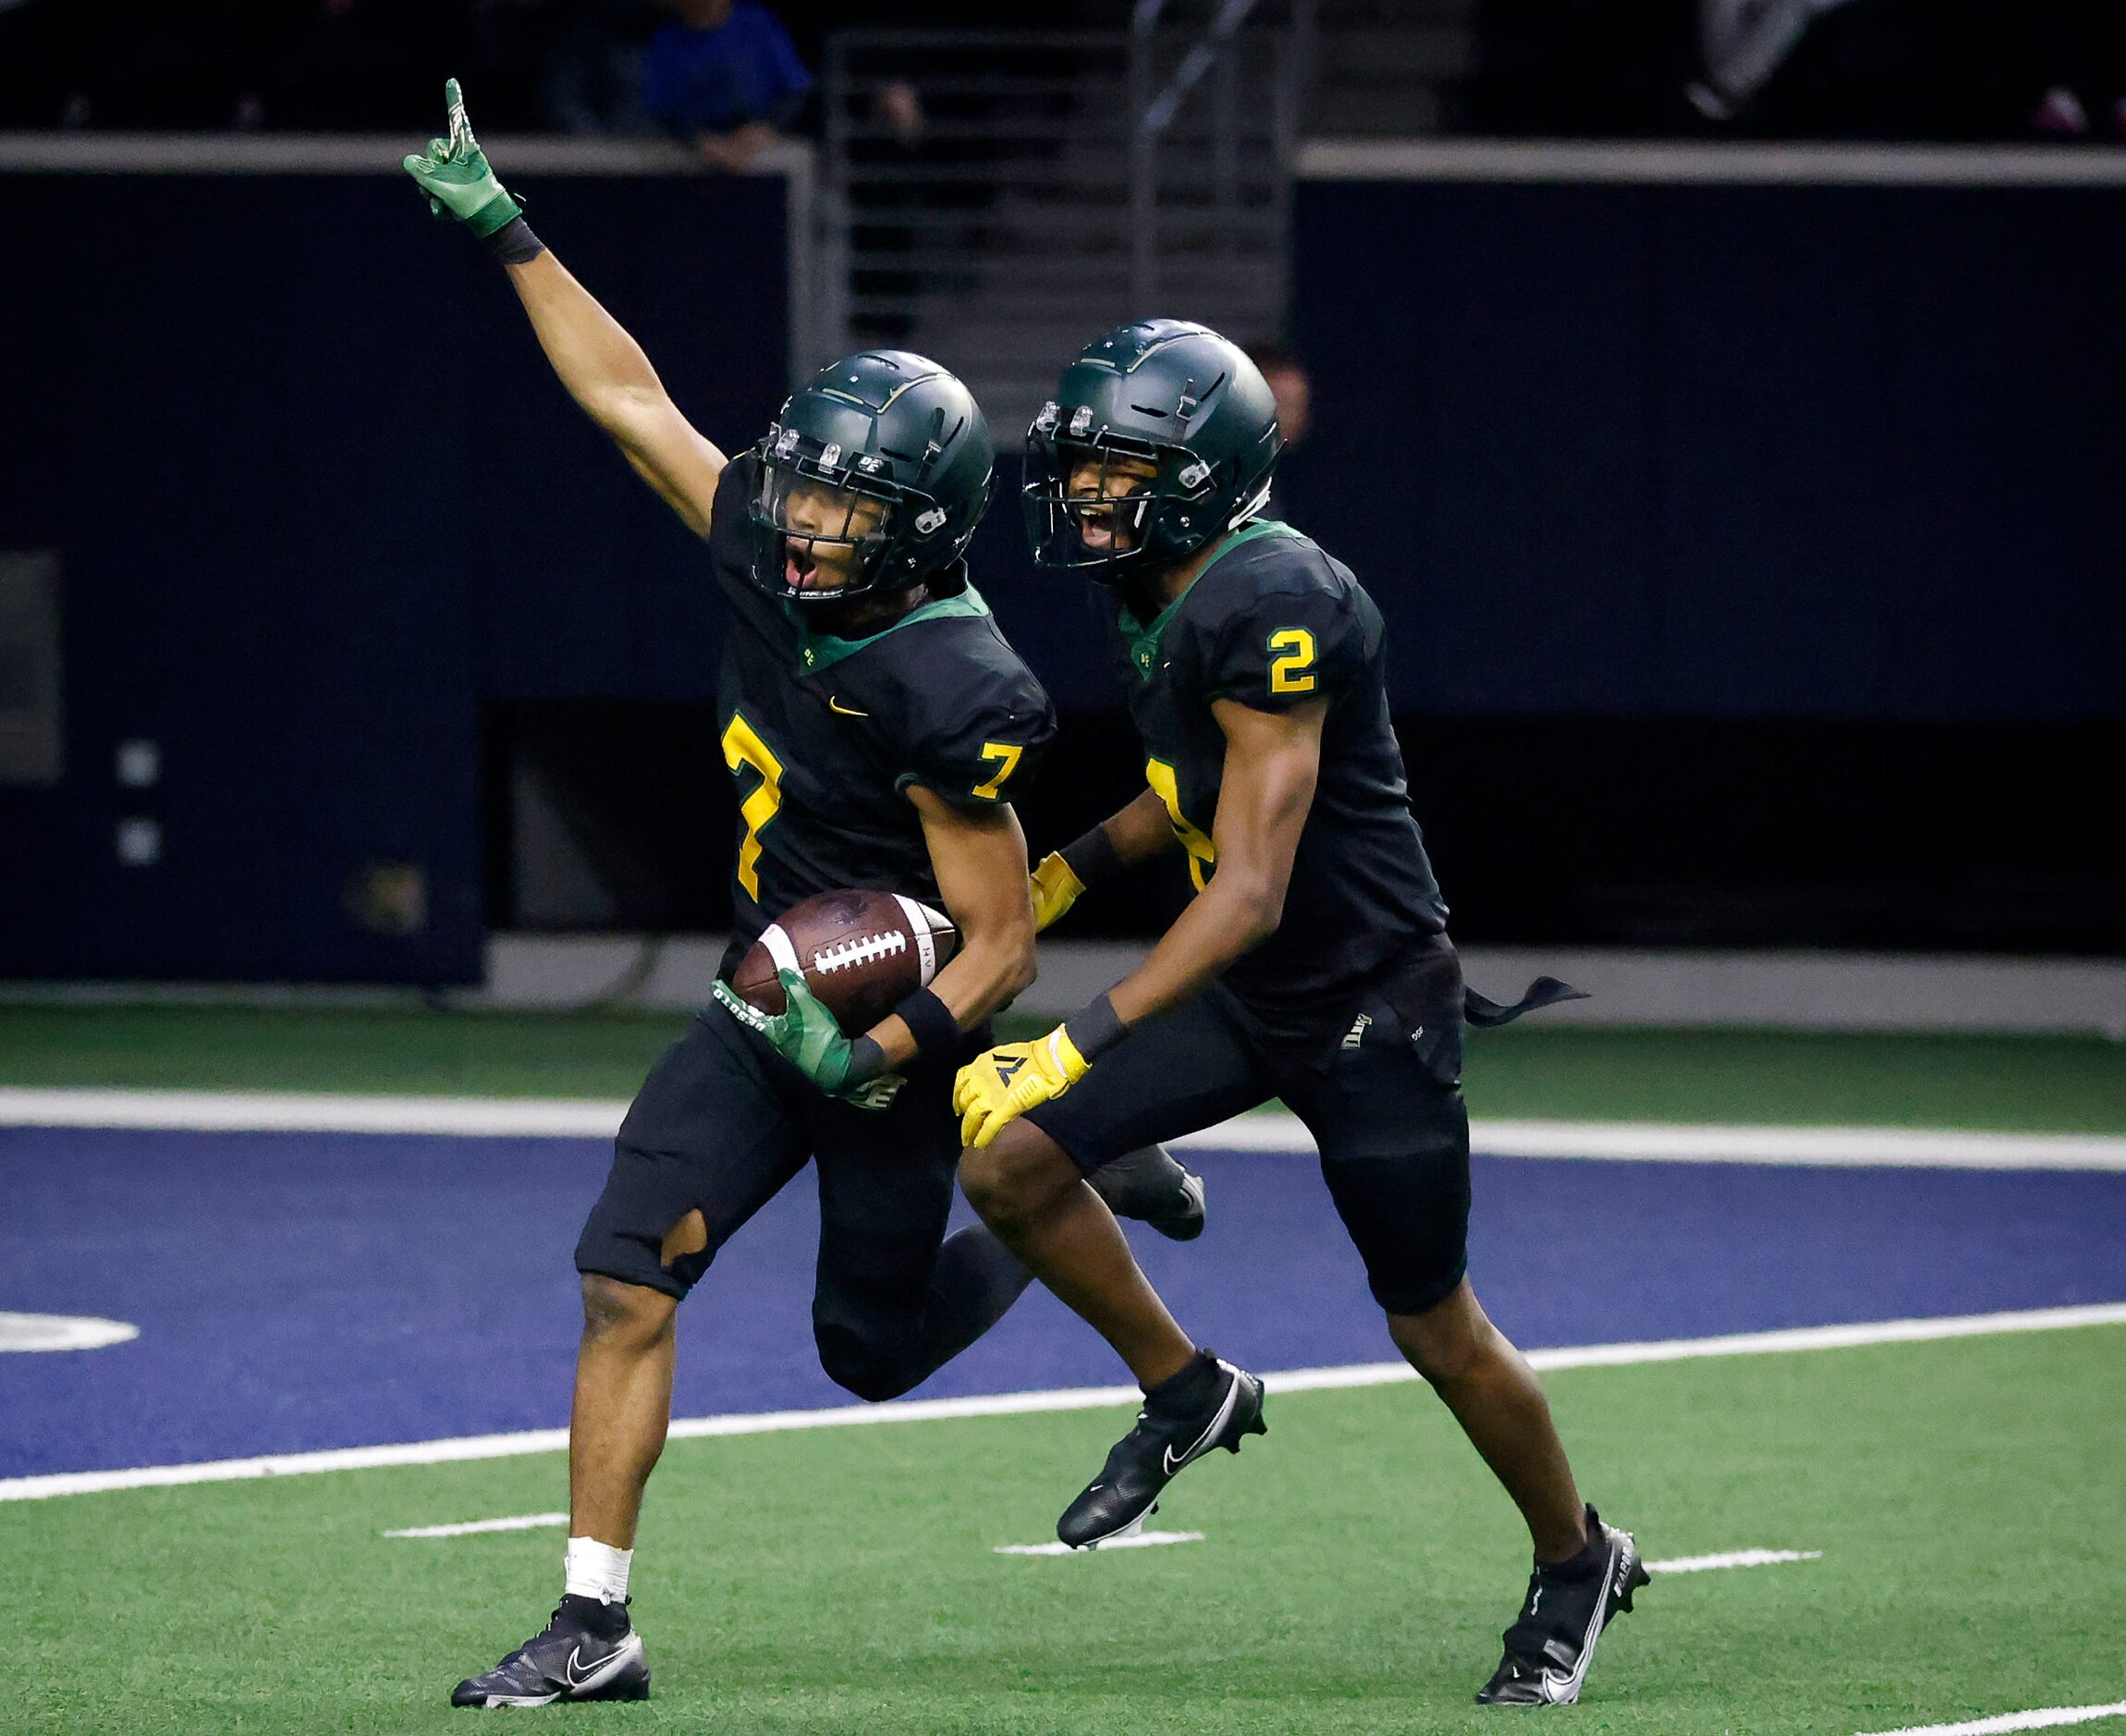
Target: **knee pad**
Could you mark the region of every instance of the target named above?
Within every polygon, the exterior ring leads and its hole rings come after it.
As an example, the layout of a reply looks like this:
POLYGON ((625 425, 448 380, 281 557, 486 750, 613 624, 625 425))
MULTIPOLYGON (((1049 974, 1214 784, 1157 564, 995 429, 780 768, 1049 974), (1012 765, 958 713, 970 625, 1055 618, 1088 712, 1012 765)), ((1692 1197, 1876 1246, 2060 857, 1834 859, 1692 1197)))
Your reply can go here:
POLYGON ((840 1325, 823 1323, 815 1326, 815 1339, 822 1368, 835 1383, 866 1402, 878 1402, 901 1396, 918 1383, 922 1375, 902 1346, 871 1338, 840 1325))

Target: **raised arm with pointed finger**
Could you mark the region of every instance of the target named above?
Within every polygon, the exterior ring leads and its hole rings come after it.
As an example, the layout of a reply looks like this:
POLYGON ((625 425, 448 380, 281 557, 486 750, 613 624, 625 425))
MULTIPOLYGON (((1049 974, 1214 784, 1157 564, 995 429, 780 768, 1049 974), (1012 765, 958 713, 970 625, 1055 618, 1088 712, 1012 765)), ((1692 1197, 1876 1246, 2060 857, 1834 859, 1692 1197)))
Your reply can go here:
POLYGON ((503 189, 471 131, 458 80, 446 83, 447 136, 431 141, 425 153, 406 156, 403 166, 429 197, 432 211, 464 223, 501 261, 553 368, 580 408, 618 445, 630 464, 700 537, 709 534, 716 487, 727 460, 724 453, 691 425, 674 404, 641 348, 531 230, 517 202, 503 189))

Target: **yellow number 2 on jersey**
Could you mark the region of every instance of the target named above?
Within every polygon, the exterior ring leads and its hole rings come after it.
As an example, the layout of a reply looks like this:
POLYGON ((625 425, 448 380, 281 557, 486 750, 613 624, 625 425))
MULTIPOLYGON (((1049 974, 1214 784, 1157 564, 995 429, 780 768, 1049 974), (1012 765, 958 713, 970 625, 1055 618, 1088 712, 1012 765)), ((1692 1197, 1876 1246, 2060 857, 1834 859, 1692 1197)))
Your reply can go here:
POLYGON ((781 804, 782 764, 742 715, 735 713, 720 741, 728 768, 735 774, 741 765, 750 765, 761 776, 761 784, 742 801, 740 812, 748 828, 739 850, 737 872, 740 885, 756 901, 760 896, 758 861, 762 851, 760 834, 776 818, 781 804))
POLYGON ((1284 654, 1274 657, 1269 669, 1269 691, 1275 693, 1302 693, 1316 691, 1317 681, 1313 666, 1316 655, 1315 641, 1311 631, 1301 629, 1288 629, 1271 634, 1266 643, 1271 652, 1284 654))
POLYGON ((971 792, 975 798, 996 801, 1001 799, 1001 788, 1013 773, 1024 752, 1024 746, 995 742, 984 742, 981 751, 982 759, 996 765, 996 773, 987 781, 974 787, 971 792))

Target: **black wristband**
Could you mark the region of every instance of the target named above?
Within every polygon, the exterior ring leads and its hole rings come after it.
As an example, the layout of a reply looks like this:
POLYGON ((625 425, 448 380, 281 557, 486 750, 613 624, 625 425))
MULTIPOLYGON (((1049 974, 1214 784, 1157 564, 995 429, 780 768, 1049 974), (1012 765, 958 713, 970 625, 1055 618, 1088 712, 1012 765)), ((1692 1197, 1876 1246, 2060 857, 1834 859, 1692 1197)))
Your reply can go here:
POLYGON ((1121 873, 1126 865, 1104 825, 1094 827, 1058 852, 1063 861, 1082 886, 1089 888, 1121 873))
POLYGON ((523 217, 519 215, 486 238, 486 245, 502 263, 510 264, 529 263, 545 251, 544 244, 538 238, 523 217))
POLYGON ((950 1009, 932 990, 925 986, 910 993, 894 1009, 894 1013, 906 1022, 916 1040, 918 1059, 941 1062, 957 1058, 966 1039, 950 1009))
POLYGON ((1128 1033, 1129 1027, 1118 1018, 1108 994, 1104 994, 1066 1021, 1064 1033, 1088 1064, 1121 1041, 1128 1033))
POLYGON ((840 1088, 844 1091, 867 1083, 887 1070, 885 1052, 879 1044, 866 1034, 853 1039, 850 1045, 849 1066, 840 1088))

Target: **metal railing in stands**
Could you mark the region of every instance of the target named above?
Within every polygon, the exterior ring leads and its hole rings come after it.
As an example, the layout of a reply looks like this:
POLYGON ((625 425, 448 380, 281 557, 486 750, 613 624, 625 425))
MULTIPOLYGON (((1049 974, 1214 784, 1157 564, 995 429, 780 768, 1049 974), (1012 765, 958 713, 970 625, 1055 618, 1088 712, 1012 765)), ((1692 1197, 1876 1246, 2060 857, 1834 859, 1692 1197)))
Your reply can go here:
POLYGON ((834 37, 826 55, 820 226, 822 330, 840 332, 845 345, 901 344, 934 354, 966 376, 1007 444, 1027 424, 1061 361, 1103 326, 1155 312, 1198 317, 1243 340, 1277 335, 1285 318, 1287 228, 1311 1, 1214 0, 1208 13, 1167 0, 1140 0, 1123 29, 1060 31, 861 31, 834 37), (923 125, 904 132, 914 99, 923 125))

